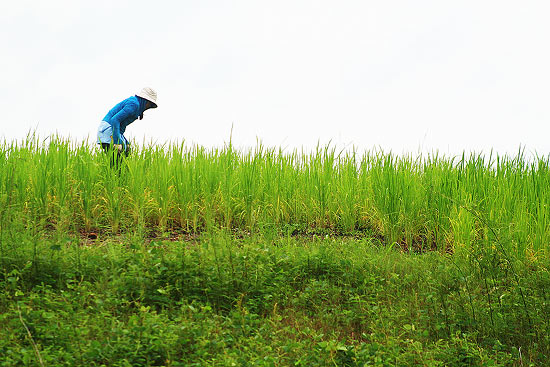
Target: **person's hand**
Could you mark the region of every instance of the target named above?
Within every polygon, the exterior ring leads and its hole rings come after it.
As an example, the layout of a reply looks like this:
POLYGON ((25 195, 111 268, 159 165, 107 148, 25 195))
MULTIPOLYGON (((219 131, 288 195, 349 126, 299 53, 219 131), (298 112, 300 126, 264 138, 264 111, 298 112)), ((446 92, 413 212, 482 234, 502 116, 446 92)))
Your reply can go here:
POLYGON ((114 148, 116 149, 120 152, 124 151, 123 150, 123 148, 122 144, 114 144, 114 148))

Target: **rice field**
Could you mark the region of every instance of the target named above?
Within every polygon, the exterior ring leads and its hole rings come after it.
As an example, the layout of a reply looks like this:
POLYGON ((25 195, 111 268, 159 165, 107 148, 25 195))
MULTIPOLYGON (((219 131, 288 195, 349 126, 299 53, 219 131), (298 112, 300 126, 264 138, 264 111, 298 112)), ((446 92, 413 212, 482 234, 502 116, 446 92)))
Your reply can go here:
POLYGON ((549 247, 550 183, 549 158, 484 154, 406 156, 380 151, 339 150, 329 144, 310 151, 290 151, 258 145, 250 149, 237 149, 229 143, 218 149, 175 143, 137 146, 119 165, 113 165, 113 157, 87 142, 77 142, 59 137, 40 138, 32 136, 21 142, 0 142, 0 331, 0 366, 38 365, 187 366, 290 366, 392 366, 396 365, 501 366, 543 365, 550 355, 549 247))
POLYGON ((76 144, 59 138, 53 138, 44 143, 37 139, 0 145, 0 217, 4 225, 76 233, 98 232, 107 234, 138 233, 144 236, 168 231, 199 233, 213 227, 254 231, 270 228, 280 232, 354 235, 371 237, 389 246, 396 245, 406 250, 423 251, 428 250, 449 251, 466 250, 477 244, 498 241, 508 253, 520 256, 547 256, 550 234, 550 175, 548 158, 525 159, 521 151, 516 157, 474 154, 448 158, 435 155, 413 157, 381 152, 340 152, 331 146, 319 147, 311 153, 288 152, 260 146, 240 152, 228 145, 221 150, 174 144, 138 148, 124 161, 119 170, 111 169, 108 156, 87 143, 76 144))

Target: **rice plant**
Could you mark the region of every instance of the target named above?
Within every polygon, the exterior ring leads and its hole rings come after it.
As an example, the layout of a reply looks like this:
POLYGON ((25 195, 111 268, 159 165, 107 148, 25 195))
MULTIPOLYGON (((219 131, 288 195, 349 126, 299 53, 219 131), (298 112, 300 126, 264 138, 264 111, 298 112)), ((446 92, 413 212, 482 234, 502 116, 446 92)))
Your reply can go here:
POLYGON ((209 228, 239 229, 251 232, 268 227, 284 232, 291 227, 295 233, 314 233, 351 234, 377 239, 382 243, 416 251, 433 250, 452 251, 494 238, 489 226, 505 241, 509 251, 517 255, 547 253, 550 233, 549 159, 542 157, 526 159, 521 151, 515 157, 477 154, 445 157, 434 154, 424 157, 401 156, 380 151, 359 152, 355 151, 339 152, 332 146, 319 147, 310 153, 267 148, 260 143, 255 149, 237 150, 230 144, 222 148, 209 149, 181 144, 138 146, 122 163, 121 169, 112 169, 109 155, 87 142, 77 143, 55 136, 42 140, 32 136, 21 142, 0 143, 0 195, 2 224, 11 218, 36 231, 51 230, 78 232, 136 233, 140 236, 171 231, 198 233, 209 228))

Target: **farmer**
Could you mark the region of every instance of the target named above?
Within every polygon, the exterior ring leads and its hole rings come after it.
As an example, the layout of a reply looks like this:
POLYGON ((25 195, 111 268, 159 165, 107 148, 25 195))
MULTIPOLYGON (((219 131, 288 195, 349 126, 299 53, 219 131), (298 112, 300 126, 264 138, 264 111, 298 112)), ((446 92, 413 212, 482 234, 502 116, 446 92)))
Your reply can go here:
POLYGON ((134 96, 129 97, 116 105, 109 111, 100 124, 98 130, 98 143, 106 153, 113 147, 116 151, 118 162, 121 158, 121 154, 128 155, 129 151, 129 142, 123 135, 127 126, 139 118, 141 121, 144 111, 150 108, 156 108, 157 93, 151 88, 145 87, 134 96))

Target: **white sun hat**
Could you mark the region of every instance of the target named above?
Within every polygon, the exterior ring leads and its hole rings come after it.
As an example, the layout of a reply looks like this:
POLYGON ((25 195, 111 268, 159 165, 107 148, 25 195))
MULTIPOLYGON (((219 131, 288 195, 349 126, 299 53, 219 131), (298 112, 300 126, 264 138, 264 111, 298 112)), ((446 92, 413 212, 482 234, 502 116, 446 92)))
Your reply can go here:
POLYGON ((144 87, 142 90, 137 93, 136 92, 136 96, 143 98, 153 103, 153 108, 157 108, 157 94, 153 89, 148 87, 144 87))

